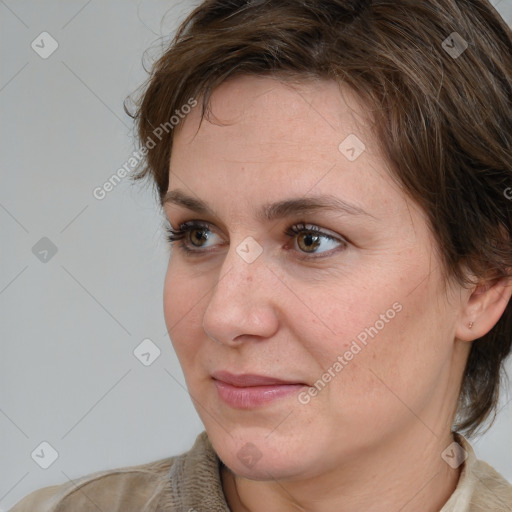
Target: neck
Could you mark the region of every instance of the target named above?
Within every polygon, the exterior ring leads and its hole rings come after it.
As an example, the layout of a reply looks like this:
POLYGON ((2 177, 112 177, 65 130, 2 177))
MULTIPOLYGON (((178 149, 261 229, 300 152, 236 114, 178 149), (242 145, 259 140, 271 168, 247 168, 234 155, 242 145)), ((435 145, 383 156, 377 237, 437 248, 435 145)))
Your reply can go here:
POLYGON ((449 431, 438 437, 421 424, 416 431, 383 444, 381 448, 328 472, 320 473, 312 479, 304 480, 297 479, 260 481, 251 480, 235 475, 227 467, 222 470, 223 489, 232 512, 295 512, 299 511, 316 512, 343 512, 357 510, 372 512, 392 510, 403 512, 439 512, 457 486, 461 468, 453 469, 441 458, 441 453, 454 439, 449 431))

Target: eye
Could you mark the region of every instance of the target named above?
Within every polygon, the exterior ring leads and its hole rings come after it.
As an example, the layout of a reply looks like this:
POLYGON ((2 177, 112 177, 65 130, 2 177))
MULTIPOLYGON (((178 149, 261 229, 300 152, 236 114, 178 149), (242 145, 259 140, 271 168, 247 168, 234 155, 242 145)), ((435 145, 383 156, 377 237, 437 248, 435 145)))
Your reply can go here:
POLYGON ((195 253, 204 252, 203 249, 215 245, 215 237, 220 238, 216 234, 211 231, 209 224, 196 221, 189 221, 179 225, 177 229, 173 229, 170 225, 166 225, 167 235, 167 239, 171 245, 177 243, 180 248, 189 253, 195 253))
POLYGON ((306 225, 302 223, 294 225, 287 229, 285 233, 290 237, 295 239, 295 245, 300 252, 307 254, 318 254, 332 251, 339 247, 345 248, 347 245, 347 241, 342 238, 323 231, 315 225, 306 225))

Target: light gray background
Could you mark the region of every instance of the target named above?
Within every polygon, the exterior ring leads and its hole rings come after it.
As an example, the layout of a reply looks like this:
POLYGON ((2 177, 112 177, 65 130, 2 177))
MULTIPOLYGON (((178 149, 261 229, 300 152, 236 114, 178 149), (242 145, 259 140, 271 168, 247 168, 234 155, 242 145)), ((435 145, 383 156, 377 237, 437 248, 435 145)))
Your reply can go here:
MULTIPOLYGON (((0 267, 1 354, 0 419, 0 512, 6 510, 26 494, 42 486, 60 483, 97 470, 141 463, 186 451, 203 428, 185 390, 183 376, 166 332, 162 307, 162 290, 168 253, 161 227, 162 219, 152 190, 125 179, 100 202, 91 193, 121 167, 132 153, 131 120, 123 113, 122 102, 146 77, 141 65, 143 50, 158 43, 158 36, 169 34, 193 5, 190 1, 135 0, 73 1, 0 0, 0 130, 1 152, 0 224, 1 228, 0 267), (134 349, 147 337, 161 349, 161 357, 146 367, 133 354, 134 349), (43 30, 51 34, 60 46, 51 56, 44 60, 30 46, 43 30), (30 455, 45 440, 58 451, 58 459, 47 469, 40 468, 30 455), (44 264, 32 253, 32 248, 42 237, 48 237, 59 251, 44 264)), ((490 463, 512 482, 512 398, 509 390, 503 396, 498 421, 489 433, 473 441, 477 455, 490 463)), ((512 24, 512 0, 494 1, 506 20, 512 24)))

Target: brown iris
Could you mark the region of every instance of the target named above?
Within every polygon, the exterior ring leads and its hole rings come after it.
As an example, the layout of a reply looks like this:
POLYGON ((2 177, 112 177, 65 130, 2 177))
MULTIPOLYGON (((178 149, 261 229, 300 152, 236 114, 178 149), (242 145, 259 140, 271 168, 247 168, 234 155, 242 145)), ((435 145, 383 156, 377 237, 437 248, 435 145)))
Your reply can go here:
POLYGON ((303 233, 298 235, 297 239, 297 243, 300 249, 306 252, 313 252, 320 244, 320 236, 312 233, 303 233), (304 242, 304 247, 302 246, 302 242, 304 242))

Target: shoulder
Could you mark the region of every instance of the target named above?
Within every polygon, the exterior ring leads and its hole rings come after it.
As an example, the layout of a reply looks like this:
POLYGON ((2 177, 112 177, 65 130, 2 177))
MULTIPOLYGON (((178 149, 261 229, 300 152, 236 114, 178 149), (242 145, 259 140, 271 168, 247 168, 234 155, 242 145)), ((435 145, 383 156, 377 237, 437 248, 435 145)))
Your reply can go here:
POLYGON ((512 512, 512 485, 497 471, 484 461, 477 459, 470 442, 459 434, 455 434, 455 440, 462 447, 465 460, 462 469, 457 487, 441 512, 512 512))
POLYGON ((111 512, 137 512, 153 510, 161 492, 168 484, 170 470, 179 456, 175 456, 143 464, 118 468, 106 471, 95 472, 59 485, 41 488, 28 495, 14 506, 10 512, 54 512, 75 511, 86 512, 90 511, 107 510, 111 512))
POLYGON ((181 510, 200 509, 201 505, 208 505, 208 511, 229 511, 222 491, 219 468, 221 463, 204 430, 197 438, 191 449, 182 454, 140 465, 124 467, 90 474, 66 483, 36 490, 15 505, 11 512, 95 512, 99 510, 111 512, 163 512, 181 510))
POLYGON ((504 477, 488 464, 481 460, 477 460, 474 467, 475 485, 475 491, 473 494, 471 502, 471 511, 478 512, 498 511, 501 512, 512 512, 512 484, 507 481, 504 477))

